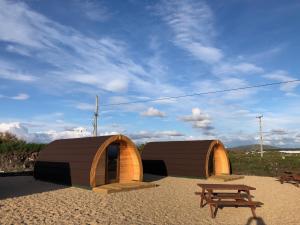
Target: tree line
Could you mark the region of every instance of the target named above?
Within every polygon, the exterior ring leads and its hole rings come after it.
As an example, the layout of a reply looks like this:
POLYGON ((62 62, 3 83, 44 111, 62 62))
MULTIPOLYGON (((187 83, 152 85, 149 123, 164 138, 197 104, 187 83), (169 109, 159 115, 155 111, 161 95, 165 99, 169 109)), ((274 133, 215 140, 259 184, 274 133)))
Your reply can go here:
POLYGON ((8 132, 0 132, 0 154, 15 152, 30 153, 35 152, 39 152, 45 145, 46 144, 28 143, 21 139, 20 139, 15 135, 8 132))

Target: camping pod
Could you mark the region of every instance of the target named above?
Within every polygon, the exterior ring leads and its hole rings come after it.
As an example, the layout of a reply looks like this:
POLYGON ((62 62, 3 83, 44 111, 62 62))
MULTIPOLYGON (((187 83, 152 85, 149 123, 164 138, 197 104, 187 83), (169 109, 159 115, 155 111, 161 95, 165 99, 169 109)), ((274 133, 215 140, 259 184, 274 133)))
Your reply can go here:
POLYGON ((230 163, 225 148, 221 141, 217 140, 196 140, 194 141, 179 141, 157 142, 151 142, 146 144, 143 150, 142 155, 143 167, 144 173, 147 173, 165 176, 203 177, 208 177, 214 175, 230 174, 230 163))
POLYGON ((140 155, 134 143, 128 138, 122 135, 115 135, 111 136, 105 136, 81 138, 56 140, 47 145, 40 153, 34 168, 34 178, 52 182, 78 186, 85 186, 92 188, 110 183, 125 183, 133 181, 142 181, 143 177, 143 170, 140 155))

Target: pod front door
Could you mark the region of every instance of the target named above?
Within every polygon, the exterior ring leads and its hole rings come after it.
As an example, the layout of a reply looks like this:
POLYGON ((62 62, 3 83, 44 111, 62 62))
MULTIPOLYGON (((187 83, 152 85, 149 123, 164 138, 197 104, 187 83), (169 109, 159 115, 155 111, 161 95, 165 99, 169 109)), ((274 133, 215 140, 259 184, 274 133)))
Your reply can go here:
POLYGON ((106 183, 115 183, 119 182, 119 178, 120 152, 120 148, 119 144, 112 144, 108 146, 106 153, 106 183))

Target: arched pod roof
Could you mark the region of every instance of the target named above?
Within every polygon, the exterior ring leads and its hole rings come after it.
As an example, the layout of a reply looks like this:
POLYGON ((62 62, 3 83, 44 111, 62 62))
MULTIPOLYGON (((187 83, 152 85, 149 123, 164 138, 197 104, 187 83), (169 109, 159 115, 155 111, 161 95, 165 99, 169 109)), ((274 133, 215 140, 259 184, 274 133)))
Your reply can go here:
MULTIPOLYGON (((35 165, 34 174, 35 178, 45 180, 72 185, 78 185, 94 187, 96 186, 96 171, 100 159, 105 156, 105 151, 108 146, 113 143, 118 142, 122 144, 124 150, 128 149, 128 153, 135 156, 130 158, 135 167, 130 167, 130 169, 135 169, 134 173, 129 174, 136 180, 142 180, 142 165, 140 156, 134 144, 130 139, 123 135, 113 135, 111 136, 104 136, 68 139, 56 140, 47 145, 40 153, 37 161, 35 165)), ((105 160, 101 160, 101 163, 105 163, 105 160)))
POLYGON ((230 173, 230 166, 228 157, 225 148, 221 141, 217 140, 195 140, 193 141, 178 141, 156 142, 151 142, 146 144, 142 152, 143 168, 145 173, 151 173, 161 175, 181 176, 200 177, 209 177, 209 172, 210 156, 215 149, 217 154, 215 158, 218 163, 216 168, 219 173, 230 173))

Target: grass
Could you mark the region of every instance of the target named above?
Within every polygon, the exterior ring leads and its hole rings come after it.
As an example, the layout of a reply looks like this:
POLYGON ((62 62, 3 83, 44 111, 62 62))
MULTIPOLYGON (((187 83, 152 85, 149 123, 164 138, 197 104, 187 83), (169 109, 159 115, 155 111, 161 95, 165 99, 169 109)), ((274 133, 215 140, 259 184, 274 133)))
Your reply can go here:
POLYGON ((254 153, 243 151, 228 151, 231 164, 232 172, 234 174, 248 175, 267 176, 272 176, 274 177, 280 175, 284 171, 289 171, 300 172, 300 154, 289 154, 281 153, 277 151, 269 151, 265 152, 262 159, 259 153, 254 153))

